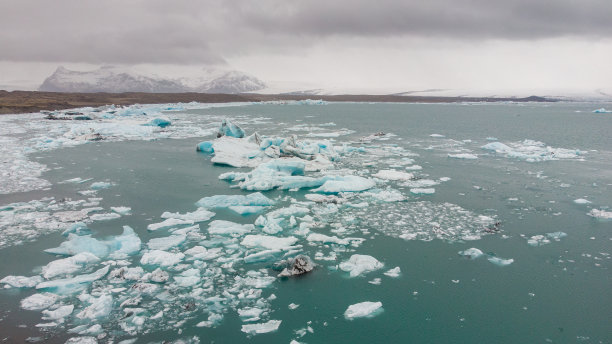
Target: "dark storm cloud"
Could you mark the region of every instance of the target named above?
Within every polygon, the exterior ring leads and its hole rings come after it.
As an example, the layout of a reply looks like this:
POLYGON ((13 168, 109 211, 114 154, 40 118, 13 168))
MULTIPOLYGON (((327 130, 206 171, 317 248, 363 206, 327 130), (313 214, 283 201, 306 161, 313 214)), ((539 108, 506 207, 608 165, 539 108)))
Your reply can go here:
POLYGON ((353 38, 422 37, 467 40, 499 39, 526 40, 567 36, 589 39, 612 36, 612 0, 553 0, 549 1, 527 0, 503 1, 487 0, 371 1, 351 0, 333 1, 329 0, 291 1, 260 0, 256 1, 143 1, 64 1, 22 1, 2 0, 0 4, 0 60, 25 61, 53 61, 103 63, 222 63, 224 56, 264 51, 268 48, 283 46, 292 47, 307 46, 319 39, 343 37, 353 38))

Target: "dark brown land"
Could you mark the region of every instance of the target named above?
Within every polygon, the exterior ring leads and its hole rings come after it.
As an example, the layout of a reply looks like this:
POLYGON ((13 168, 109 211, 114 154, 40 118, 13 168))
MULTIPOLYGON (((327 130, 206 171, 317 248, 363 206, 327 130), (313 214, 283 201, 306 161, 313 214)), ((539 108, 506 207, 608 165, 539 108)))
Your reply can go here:
POLYGON ((504 101, 525 102, 548 102, 556 100, 534 96, 523 98, 462 97, 439 97, 417 96, 383 95, 328 95, 324 96, 310 95, 277 94, 273 95, 255 94, 217 94, 195 93, 64 93, 29 91, 14 91, 10 92, 0 90, 0 114, 12 114, 36 112, 43 110, 57 110, 89 106, 94 107, 113 104, 118 105, 147 104, 175 103, 180 102, 187 103, 192 101, 206 103, 249 102, 299 100, 314 99, 321 99, 326 101, 347 102, 396 102, 429 103, 482 102, 500 102, 504 101))

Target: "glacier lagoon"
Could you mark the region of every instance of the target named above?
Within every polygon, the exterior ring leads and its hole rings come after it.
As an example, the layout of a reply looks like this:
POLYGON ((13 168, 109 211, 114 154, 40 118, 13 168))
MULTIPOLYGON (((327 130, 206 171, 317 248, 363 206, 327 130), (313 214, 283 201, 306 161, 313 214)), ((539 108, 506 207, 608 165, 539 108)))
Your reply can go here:
POLYGON ((75 340, 104 343, 173 341, 230 343, 241 342, 483 342, 610 342, 611 300, 609 296, 612 234, 612 151, 612 117, 594 112, 592 103, 521 104, 354 104, 297 102, 288 104, 177 104, 79 110, 95 119, 91 121, 47 121, 42 114, 0 117, 4 171, 0 208, 0 280, 0 326, 3 339, 17 342, 42 340, 53 343, 75 340), (301 254, 311 257, 316 269, 301 276, 279 277, 281 262, 301 254), (217 128, 226 117, 241 127, 248 136, 229 145, 216 138, 217 128), (196 152, 196 145, 207 140, 217 152, 196 152), (214 159, 239 164, 241 168, 212 163, 214 159), (160 117, 165 127, 149 125, 160 117), (229 158, 221 158, 229 146, 229 158))

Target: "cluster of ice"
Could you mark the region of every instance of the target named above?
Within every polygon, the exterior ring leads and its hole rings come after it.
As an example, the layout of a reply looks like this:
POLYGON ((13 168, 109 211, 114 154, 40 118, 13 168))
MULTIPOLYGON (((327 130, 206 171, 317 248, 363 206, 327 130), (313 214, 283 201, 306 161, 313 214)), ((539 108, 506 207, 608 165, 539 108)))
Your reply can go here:
POLYGON ((608 110, 604 108, 600 108, 595 110, 591 111, 594 113, 612 113, 612 110, 608 110))
POLYGON ((364 318, 364 317, 368 318, 373 317, 379 314, 383 310, 382 306, 382 302, 371 302, 367 301, 365 302, 358 303, 349 306, 345 312, 344 315, 346 319, 351 320, 357 318, 364 318))
POLYGON ((71 232, 88 232, 86 225, 94 221, 111 219, 120 217, 119 213, 101 213, 104 209, 98 206, 101 198, 90 198, 77 200, 67 199, 57 200, 53 198, 45 198, 38 200, 28 202, 16 203, 0 206, 0 248, 12 245, 16 245, 33 240, 39 236, 62 230, 67 234, 71 232))
POLYGON ((532 236, 527 239, 527 244, 531 246, 540 246, 548 244, 552 241, 550 240, 558 241, 562 238, 567 236, 567 234, 563 232, 553 232, 551 233, 547 233, 544 235, 536 235, 532 236))
MULTIPOLYGON (((204 115, 194 121, 194 117, 182 112, 186 110, 225 106, 249 105, 249 103, 216 104, 190 103, 188 104, 171 104, 133 105, 124 107, 106 106, 95 108, 89 107, 59 111, 12 115, 4 115, 0 117, 0 160, 5 167, 0 172, 0 194, 29 191, 48 187, 50 183, 39 176, 47 169, 44 165, 29 160, 28 154, 40 151, 74 146, 92 142, 100 142, 134 140, 149 140, 161 138, 181 138, 205 136, 215 133, 218 116, 204 115), (60 118, 69 120, 51 120, 60 118), (86 119, 81 121, 73 119, 86 119)), ((262 121, 241 116, 241 123, 247 124, 262 121)))
POLYGON ((608 220, 612 219, 612 211, 608 211, 597 209, 593 209, 586 214, 588 215, 595 218, 603 220, 608 220))
POLYGON ((556 148, 549 146, 542 142, 528 139, 518 142, 511 142, 506 144, 499 142, 492 142, 480 147, 483 149, 488 150, 507 157, 519 159, 531 162, 536 162, 552 160, 571 159, 581 159, 585 152, 576 149, 556 148))
MULTIPOLYGON (((475 248, 470 248, 463 251, 459 251, 458 254, 465 257, 469 259, 476 259, 486 255, 479 249, 475 248)), ((492 263, 499 266, 506 266, 512 264, 514 261, 514 259, 505 259, 497 257, 493 255, 487 255, 487 260, 492 263)))

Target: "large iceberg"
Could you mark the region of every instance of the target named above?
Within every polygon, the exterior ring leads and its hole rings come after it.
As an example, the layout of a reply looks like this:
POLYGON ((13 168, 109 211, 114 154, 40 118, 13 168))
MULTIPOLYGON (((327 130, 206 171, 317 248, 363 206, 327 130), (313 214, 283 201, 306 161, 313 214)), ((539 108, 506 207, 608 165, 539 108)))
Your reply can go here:
POLYGON ((384 265, 375 258, 369 255, 365 255, 353 254, 348 261, 343 262, 338 266, 341 270, 349 272, 350 277, 356 277, 375 270, 381 269, 384 265))

